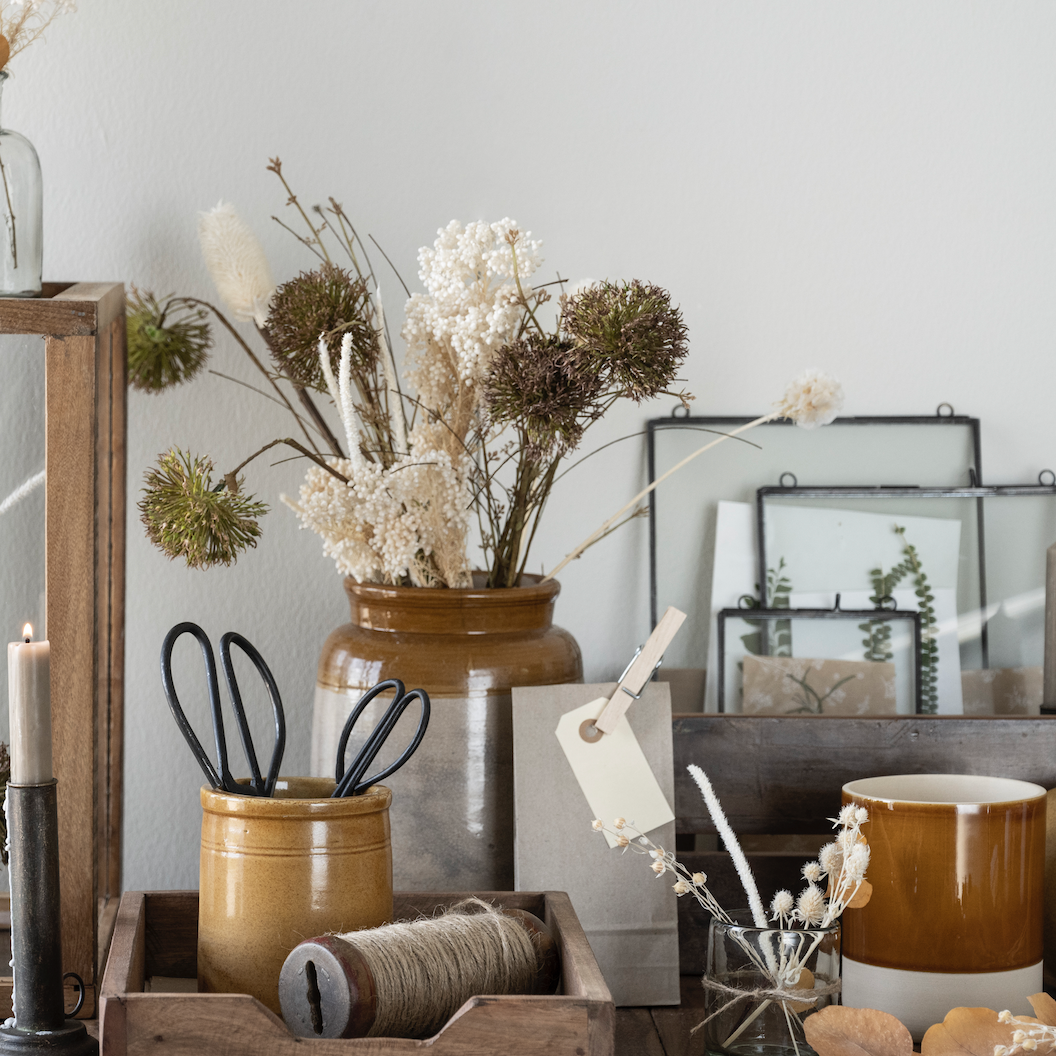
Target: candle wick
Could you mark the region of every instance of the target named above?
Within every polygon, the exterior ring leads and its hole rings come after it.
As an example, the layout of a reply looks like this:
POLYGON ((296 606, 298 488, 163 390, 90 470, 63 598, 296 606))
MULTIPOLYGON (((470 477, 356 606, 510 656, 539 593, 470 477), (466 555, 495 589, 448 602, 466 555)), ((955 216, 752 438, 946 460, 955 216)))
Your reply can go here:
POLYGON ((27 644, 31 643, 31 638, 29 637, 25 637, 24 642, 27 644))

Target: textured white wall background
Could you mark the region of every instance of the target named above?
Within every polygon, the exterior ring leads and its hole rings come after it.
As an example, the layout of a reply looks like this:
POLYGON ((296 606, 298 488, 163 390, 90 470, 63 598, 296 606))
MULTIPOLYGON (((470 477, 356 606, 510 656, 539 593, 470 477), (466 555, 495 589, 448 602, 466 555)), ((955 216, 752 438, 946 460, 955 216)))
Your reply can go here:
MULTIPOLYGON (((26 134, 38 147, 45 177, 45 278, 131 281, 157 292, 214 296, 196 247, 195 214, 224 197, 259 231, 279 279, 311 265, 309 256, 267 218, 282 207, 280 189, 264 164, 277 153, 306 202, 333 194, 387 250, 410 284, 416 277, 415 251, 450 219, 513 217, 545 242, 546 268, 568 277, 641 277, 671 288, 690 325, 693 352, 686 374, 700 413, 762 413, 800 367, 818 364, 842 378, 849 413, 929 413, 943 400, 982 418, 988 480, 1029 479, 1056 460, 1050 414, 1056 313, 1056 7, 1050 3, 982 4, 962 0, 634 3, 615 0, 531 3, 334 0, 85 0, 16 62, 3 99, 3 123, 26 134)), ((286 772, 304 771, 315 660, 323 637, 347 616, 341 585, 314 537, 298 534, 292 514, 276 504, 259 548, 229 570, 192 573, 151 550, 131 516, 128 573, 125 883, 128 888, 196 887, 199 773, 167 713, 156 667, 162 634, 178 619, 195 619, 213 634, 240 629, 271 659, 292 717, 286 772)), ((224 469, 286 427, 270 405, 243 389, 206 378, 161 398, 131 394, 129 477, 133 500, 144 468, 171 443, 209 452, 224 469)), ((583 646, 588 681, 611 677, 648 629, 645 532, 638 522, 564 572, 558 618, 583 646)), ((644 446, 634 441, 607 452, 555 493, 532 562, 549 567, 644 480, 644 446)), ((251 483, 269 502, 298 486, 297 463, 254 470, 251 483)), ((622 409, 594 431, 594 443, 634 431, 668 405, 622 409)), ((252 378, 233 342, 220 339, 215 369, 252 378)), ((382 278, 391 314, 398 317, 395 281, 382 278)))

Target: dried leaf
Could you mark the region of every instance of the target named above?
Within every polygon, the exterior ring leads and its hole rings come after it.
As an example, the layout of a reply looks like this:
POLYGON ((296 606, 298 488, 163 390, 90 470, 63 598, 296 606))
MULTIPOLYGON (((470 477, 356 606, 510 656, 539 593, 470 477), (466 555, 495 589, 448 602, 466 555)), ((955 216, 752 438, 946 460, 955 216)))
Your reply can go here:
POLYGON ((864 907, 870 901, 873 891, 873 887, 867 880, 863 880, 855 895, 847 904, 847 908, 856 909, 864 907))
POLYGON ((1056 1025, 1056 999, 1043 992, 1033 995, 1028 999, 1037 1017, 1043 1024, 1056 1025))
MULTIPOLYGON (((790 989, 797 990, 813 989, 815 980, 814 975, 811 970, 803 967, 799 979, 790 989)), ((813 1006, 813 1001, 809 1002, 785 1002, 788 1009, 797 1013, 805 1011, 813 1006)))
POLYGON ((922 1041, 921 1048, 922 1056, 992 1056, 996 1045, 1012 1045, 1013 1026, 998 1023, 996 1011, 985 1008, 958 1007, 948 1012, 942 1024, 936 1024, 929 1028, 922 1041))
POLYGON ((7 63, 10 56, 10 46, 9 42, 5 36, 0 33, 0 69, 2 69, 7 63))
POLYGON ((839 1006, 829 1006, 804 1019, 804 1031, 808 1042, 820 1056, 913 1056, 913 1043, 909 1030, 894 1016, 880 1011, 839 1006))

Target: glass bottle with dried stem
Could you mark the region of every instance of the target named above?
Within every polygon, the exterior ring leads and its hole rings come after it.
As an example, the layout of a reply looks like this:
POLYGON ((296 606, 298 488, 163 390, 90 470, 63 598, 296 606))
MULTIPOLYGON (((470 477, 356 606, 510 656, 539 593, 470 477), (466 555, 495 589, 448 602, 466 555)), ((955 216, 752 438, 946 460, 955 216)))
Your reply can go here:
MULTIPOLYGON (((32 144, 19 133, 0 127, 0 211, 3 217, 3 236, 0 240, 0 297, 39 296, 41 292, 42 254, 42 179, 38 156, 32 144)), ((9 76, 8 71, 0 69, 0 94, 9 76)))

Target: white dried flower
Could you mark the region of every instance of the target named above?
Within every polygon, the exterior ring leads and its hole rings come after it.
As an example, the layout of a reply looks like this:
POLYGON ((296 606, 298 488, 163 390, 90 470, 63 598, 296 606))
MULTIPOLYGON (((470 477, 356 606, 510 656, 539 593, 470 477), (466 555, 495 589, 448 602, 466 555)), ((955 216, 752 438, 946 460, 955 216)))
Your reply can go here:
POLYGON ((998 1022, 1005 1024, 1011 1023, 1013 1018, 1010 1010, 1006 1009, 998 1013, 998 1022))
POLYGON ((604 823, 599 819, 594 819, 591 824, 594 831, 602 831, 604 828, 604 823))
POLYGON ((204 260, 222 300, 237 320, 256 322, 259 327, 265 325, 269 305, 275 286, 263 248, 251 228, 237 214, 231 204, 221 201, 213 210, 199 214, 198 234, 204 260))
POLYGON ((833 842, 822 847, 819 853, 819 862, 822 872, 826 875, 832 875, 838 872, 842 863, 842 854, 837 844, 833 842))
POLYGON ((651 868, 657 876, 662 875, 666 871, 666 867, 663 861, 658 860, 653 862, 651 868))
POLYGON ((691 889, 690 885, 683 879, 680 879, 672 886, 677 896, 681 896, 689 892, 691 889))
POLYGON ((994 1056, 1005 1056, 1008 1052, 1007 1046, 1001 1045, 994 1045, 994 1056))
POLYGON ((771 905, 771 920, 778 920, 788 917, 794 909, 794 899, 791 893, 787 890, 779 890, 774 896, 771 905))
POLYGON ((616 838, 617 846, 622 847, 627 847, 630 843, 628 837, 621 833, 616 838))
POLYGON ((1018 1029, 1013 1032, 1012 1040, 1014 1045, 1021 1045, 1028 1035, 1021 1029, 1018 1029))
POLYGON ((838 818, 834 820, 834 824, 846 827, 854 825, 855 806, 852 802, 844 805, 841 809, 838 818))
POLYGON ((664 858, 664 852, 662 847, 657 846, 649 852, 650 857, 654 858, 659 860, 664 858))
POLYGON ((1034 1051, 1037 1047, 1037 1039, 1030 1037, 1028 1037, 1020 1044, 1024 1051, 1034 1051))
POLYGON ((811 429, 831 423, 843 408, 844 398, 842 387, 836 379, 824 372, 816 369, 808 369, 799 375, 789 386, 781 400, 776 405, 780 416, 791 419, 798 425, 806 429, 811 429))
POLYGON ((702 872, 695 872, 691 878, 693 883, 697 885, 704 885, 707 881, 707 875, 702 872))
POLYGON ((869 817, 867 808, 859 807, 855 811, 855 822, 860 825, 866 823, 869 817))
POLYGON ((614 826, 615 830, 619 831, 623 829, 626 825, 626 820, 622 817, 617 817, 614 822, 614 826))
POLYGON ((806 926, 818 926, 822 921, 825 914, 825 902, 824 895, 820 888, 810 884, 800 895, 796 903, 795 917, 806 926))
POLYGON ((846 857, 844 868, 844 872, 851 883, 858 884, 864 879, 870 857, 870 850, 867 844, 857 843, 846 857))
POLYGON ((804 878, 811 883, 816 883, 821 880, 822 870, 818 862, 813 861, 807 863, 803 866, 801 871, 804 878))

